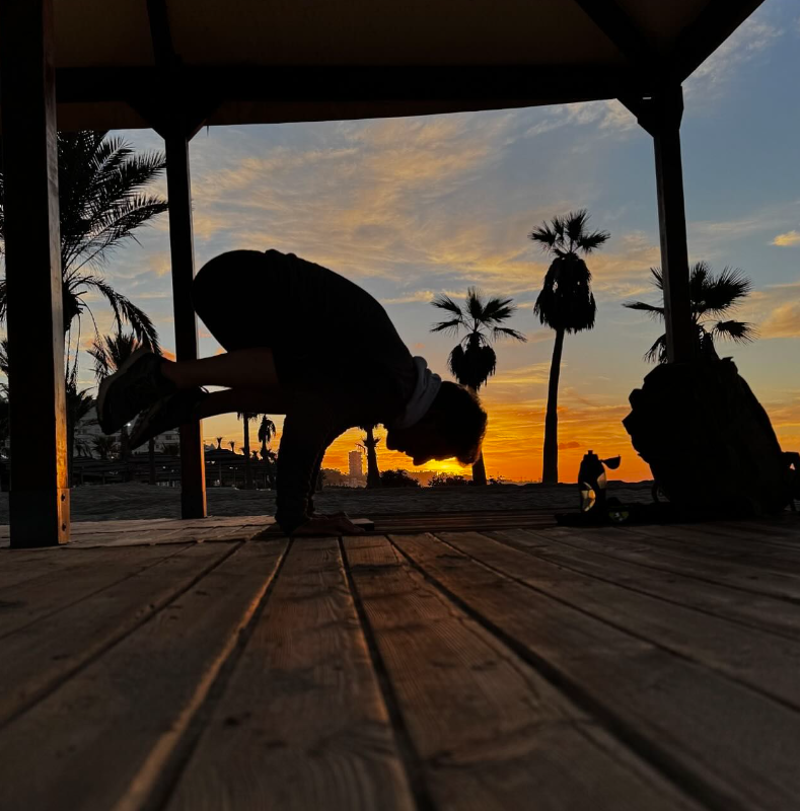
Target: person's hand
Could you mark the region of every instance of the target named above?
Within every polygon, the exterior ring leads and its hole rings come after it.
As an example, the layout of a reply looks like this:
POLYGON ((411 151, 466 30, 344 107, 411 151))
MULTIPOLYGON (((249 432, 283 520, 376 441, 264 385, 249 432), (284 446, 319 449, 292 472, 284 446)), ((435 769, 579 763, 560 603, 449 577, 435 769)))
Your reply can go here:
POLYGON ((363 534, 364 530, 351 522, 345 515, 337 515, 317 516, 310 519, 305 523, 295 529, 291 534, 295 536, 331 536, 363 534))

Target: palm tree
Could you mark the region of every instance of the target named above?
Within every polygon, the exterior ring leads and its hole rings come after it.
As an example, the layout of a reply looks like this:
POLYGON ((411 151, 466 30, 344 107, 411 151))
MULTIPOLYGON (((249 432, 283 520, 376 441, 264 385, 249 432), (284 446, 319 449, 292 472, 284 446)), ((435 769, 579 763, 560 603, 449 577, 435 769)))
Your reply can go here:
MULTIPOLYGON (((72 333, 76 334, 73 365, 77 363, 81 316, 88 313, 94 325, 94 317, 89 305, 90 294, 97 293, 111 306, 117 331, 127 322, 138 341, 158 347, 157 333, 149 317, 126 297, 119 293, 97 273, 97 269, 116 247, 134 237, 135 229, 167 210, 167 201, 142 190, 165 169, 165 156, 159 152, 136 153, 125 141, 102 132, 81 131, 71 133, 59 132, 57 138, 64 332, 67 339, 67 354, 69 359, 72 333)), ((3 279, 0 283, 0 322, 5 318, 7 310, 7 284, 3 279)), ((0 242, 4 233, 4 212, 0 206, 0 242)), ((0 170, 0 193, 3 186, 3 176, 0 170)))
POLYGON ((252 489, 253 484, 250 453, 250 434, 249 427, 250 421, 257 420, 259 415, 247 412, 237 412, 237 418, 243 420, 243 451, 245 458, 245 489, 252 489))
POLYGON ((93 445, 102 460, 108 460, 109 456, 117 452, 118 446, 115 440, 112 436, 99 435, 93 438, 93 445))
POLYGON ((221 446, 223 439, 223 437, 217 437, 216 440, 218 445, 217 449, 220 450, 221 450, 221 446))
POLYGON ((587 227, 589 216, 585 208, 556 218, 531 231, 529 238, 541 245, 545 251, 555 257, 547 272, 533 311, 541 323, 556 331, 551 364, 545 424, 542 483, 553 484, 558 483, 558 392, 562 354, 565 334, 592 329, 595 321, 596 303, 590 287, 591 273, 579 253, 587 255, 604 244, 611 237, 607 231, 589 231, 587 227))
POLYGON ((274 489, 275 483, 275 470, 276 454, 268 448, 268 443, 276 435, 276 427, 274 422, 265 414, 263 414, 261 420, 258 431, 258 439, 261 444, 261 449, 260 453, 262 461, 266 466, 266 474, 269 486, 274 489))
MULTIPOLYGON (((725 268, 718 275, 714 275, 709 265, 701 260, 692 267, 690 275, 690 303, 696 354, 717 358, 714 341, 718 338, 739 343, 749 343, 755 338, 755 331, 751 323, 734 320, 713 320, 729 313, 752 291, 752 282, 738 269, 725 268)), ((639 301, 623 303, 627 308, 646 312, 652 317, 660 320, 664 319, 663 292, 663 274, 659 268, 651 268, 654 284, 662 295, 662 304, 658 306, 639 301)), ((666 363, 667 358, 666 335, 661 335, 644 355, 648 362, 666 363)))
MULTIPOLYGON (((158 344, 154 347, 146 336, 143 340, 138 339, 133 332, 126 333, 119 330, 115 335, 96 336, 88 353, 94 360, 94 371, 98 383, 117 370, 140 348, 145 348, 160 354, 158 344)), ((148 443, 149 481, 151 485, 156 485, 155 466, 155 438, 151 438, 148 443)), ((127 425, 123 425, 120 431, 121 455, 123 460, 127 460, 128 454, 128 432, 127 425)))
MULTIPOLYGON (((496 339, 507 337, 524 342, 528 339, 521 333, 501 325, 517 310, 511 298, 492 297, 484 302, 481 294, 475 287, 469 287, 463 308, 447 296, 442 295, 433 300, 432 305, 447 312, 453 317, 433 325, 431 332, 443 331, 457 336, 463 329, 467 334, 452 350, 448 359, 449 369, 458 382, 474 392, 478 391, 496 371, 496 353, 491 344, 496 339)), ((481 485, 486 485, 485 463, 482 451, 479 459, 473 466, 473 483, 481 485)))
POLYGON ((376 450, 381 441, 380 437, 375 437, 374 432, 376 424, 360 425, 361 430, 365 431, 365 435, 362 441, 356 445, 365 452, 367 457, 367 481, 366 486, 370 489, 376 488, 381 486, 381 475, 378 464, 376 450))
POLYGON ((231 453, 235 454, 235 442, 236 441, 232 440, 228 442, 229 448, 230 446, 231 453))

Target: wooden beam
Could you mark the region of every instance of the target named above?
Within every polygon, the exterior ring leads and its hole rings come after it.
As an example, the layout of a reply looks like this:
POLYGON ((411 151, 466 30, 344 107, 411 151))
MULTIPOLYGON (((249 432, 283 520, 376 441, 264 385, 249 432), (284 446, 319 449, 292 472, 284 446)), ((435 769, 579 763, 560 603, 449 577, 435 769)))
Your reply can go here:
POLYGON ((682 90, 680 86, 672 86, 663 90, 646 103, 646 119, 652 130, 654 141, 665 316, 668 361, 673 362, 688 362, 694 357, 695 337, 692 333, 688 253, 680 139, 680 126, 683 110, 682 90))
POLYGON ((69 541, 69 494, 67 454, 64 344, 58 186, 56 104, 53 62, 53 0, 3 0, 0 4, 0 82, 2 89, 5 241, 8 312, 11 466, 10 518, 11 545, 15 547, 53 546, 69 541))
MULTIPOLYGON (((182 128, 177 126, 166 138, 167 176, 171 262, 176 356, 177 361, 194 360, 198 355, 197 319, 192 302, 192 286, 194 278, 194 262, 189 147, 189 141, 182 128)), ((206 517, 205 468, 201 426, 199 421, 180 427, 181 477, 181 509, 182 519, 206 517)))
POLYGON ((633 65, 642 68, 647 68, 653 61, 651 49, 643 33, 622 8, 613 0, 574 0, 577 4, 603 33, 633 65))
MULTIPOLYGON (((621 95, 647 94, 655 88, 649 78, 626 67, 593 68, 589 71, 582 67, 527 65, 488 66, 475 64, 437 67, 361 66, 333 66, 315 67, 286 65, 227 67, 181 67, 179 73, 183 92, 196 96, 200 94, 213 95, 227 101, 290 101, 294 102, 351 101, 439 101, 485 99, 515 99, 529 105, 615 98, 621 95)), ((94 103, 127 100, 131 97, 153 95, 163 88, 164 72, 156 67, 131 68, 62 68, 58 74, 58 103, 94 103)))

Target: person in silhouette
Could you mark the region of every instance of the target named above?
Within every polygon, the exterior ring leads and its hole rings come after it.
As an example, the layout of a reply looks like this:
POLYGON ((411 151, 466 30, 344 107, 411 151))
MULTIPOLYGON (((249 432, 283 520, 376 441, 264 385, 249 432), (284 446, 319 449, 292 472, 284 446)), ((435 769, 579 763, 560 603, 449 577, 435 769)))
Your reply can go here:
POLYGON ((386 447, 407 453, 415 465, 455 457, 464 465, 477 461, 488 418, 474 393, 431 372, 423 358, 411 356, 381 304, 360 287, 332 271, 291 254, 241 250, 225 253, 209 261, 196 275, 192 293, 194 309, 226 352, 211 358, 173 362, 142 349, 100 385, 97 403, 98 420, 104 433, 112 433, 139 414, 129 440, 132 449, 161 433, 193 420, 234 412, 286 414, 278 456, 276 521, 284 532, 294 534, 347 534, 359 531, 344 515, 320 516, 313 513, 313 489, 326 449, 336 437, 352 426, 381 423, 388 428, 386 447), (253 306, 228 306, 232 291, 253 306), (205 385, 226 387, 224 391, 206 392, 205 385))

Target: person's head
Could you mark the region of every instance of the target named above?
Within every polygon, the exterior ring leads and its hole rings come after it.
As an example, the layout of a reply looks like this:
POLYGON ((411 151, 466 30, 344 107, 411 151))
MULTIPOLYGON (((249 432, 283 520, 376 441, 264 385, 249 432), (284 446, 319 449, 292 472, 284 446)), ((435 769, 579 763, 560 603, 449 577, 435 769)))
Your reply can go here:
POLYGON ((479 457, 488 418, 476 395, 460 385, 445 380, 441 386, 434 401, 426 415, 415 425, 402 429, 389 429, 386 442, 388 449, 401 451, 412 457, 414 465, 421 465, 433 459, 442 460, 455 457, 463 464, 473 464, 479 457))

